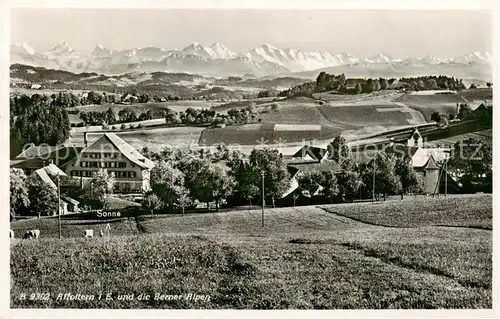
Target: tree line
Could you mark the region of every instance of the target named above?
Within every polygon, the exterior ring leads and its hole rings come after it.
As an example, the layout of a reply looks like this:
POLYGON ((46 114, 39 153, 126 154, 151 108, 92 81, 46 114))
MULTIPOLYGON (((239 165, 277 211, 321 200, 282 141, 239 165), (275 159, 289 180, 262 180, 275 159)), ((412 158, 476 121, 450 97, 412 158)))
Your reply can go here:
POLYGON ((66 108, 62 105, 58 95, 43 95, 35 94, 31 96, 25 95, 11 97, 10 102, 10 151, 11 155, 17 155, 22 149, 23 145, 29 143, 40 144, 45 143, 49 145, 56 145, 65 142, 69 136, 70 125, 66 108))
MULTIPOLYGON (((397 89, 407 89, 412 91, 425 90, 438 90, 440 89, 461 90, 466 88, 461 79, 441 75, 435 76, 403 77, 399 79, 393 78, 353 78, 346 79, 345 74, 337 75, 329 74, 325 72, 321 72, 317 77, 315 81, 308 82, 294 86, 290 89, 279 92, 278 96, 284 97, 303 96, 311 97, 315 93, 333 92, 341 94, 354 94, 371 93, 375 91, 397 89)), ((260 95, 267 96, 268 92, 264 92, 260 95)))
POLYGON ((184 111, 178 112, 168 108, 148 110, 138 114, 132 108, 128 107, 121 110, 116 114, 110 107, 105 111, 96 111, 80 112, 81 124, 74 124, 74 126, 97 125, 101 125, 107 127, 110 125, 155 119, 164 118, 166 124, 175 125, 209 125, 213 127, 224 125, 238 125, 256 122, 258 113, 258 109, 255 105, 251 105, 243 109, 234 108, 229 110, 225 113, 217 112, 211 109, 199 109, 189 108, 184 111))

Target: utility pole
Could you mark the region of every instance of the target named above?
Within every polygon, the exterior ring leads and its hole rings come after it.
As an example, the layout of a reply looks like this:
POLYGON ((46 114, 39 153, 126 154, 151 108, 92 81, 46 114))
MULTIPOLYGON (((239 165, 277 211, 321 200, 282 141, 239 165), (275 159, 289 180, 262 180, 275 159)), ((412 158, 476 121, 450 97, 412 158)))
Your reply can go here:
POLYGON ((58 197, 58 221, 59 235, 59 239, 63 238, 62 237, 61 224, 61 208, 60 191, 60 184, 59 171, 57 174, 57 179, 58 197))
POLYGON ((375 168, 376 154, 373 160, 373 178, 372 195, 372 203, 374 203, 375 199, 375 168))
POLYGON ((448 159, 448 155, 445 160, 444 166, 445 182, 445 197, 447 197, 447 164, 449 157, 448 159))
POLYGON ((264 171, 261 172, 262 180, 262 212, 261 216, 262 222, 262 227, 264 227, 264 210, 265 202, 264 195, 265 197, 264 186, 264 179, 265 175, 264 171))
POLYGON ((448 162, 450 154, 447 152, 446 151, 447 155, 444 161, 444 197, 448 196, 448 162))

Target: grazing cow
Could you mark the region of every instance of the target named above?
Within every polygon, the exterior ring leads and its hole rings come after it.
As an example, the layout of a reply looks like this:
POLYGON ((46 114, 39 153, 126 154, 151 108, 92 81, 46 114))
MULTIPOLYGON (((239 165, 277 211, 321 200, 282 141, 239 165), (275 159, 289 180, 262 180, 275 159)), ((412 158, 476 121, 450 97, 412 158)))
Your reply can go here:
POLYGON ((9 236, 11 239, 14 238, 14 231, 12 230, 10 230, 9 236))
POLYGON ((90 230, 85 230, 84 233, 84 237, 87 238, 93 238, 94 232, 91 228, 90 230))
POLYGON ((38 239, 40 236, 40 230, 36 229, 34 230, 30 230, 25 233, 23 238, 26 239, 38 239))
POLYGON ((102 230, 101 228, 99 235, 101 236, 99 237, 103 237, 104 235, 103 231, 102 230))

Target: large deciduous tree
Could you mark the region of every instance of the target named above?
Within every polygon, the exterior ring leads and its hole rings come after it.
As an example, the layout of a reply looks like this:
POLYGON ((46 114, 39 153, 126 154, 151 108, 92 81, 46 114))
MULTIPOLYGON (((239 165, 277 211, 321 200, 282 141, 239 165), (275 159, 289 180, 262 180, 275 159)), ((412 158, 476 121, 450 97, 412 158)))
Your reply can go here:
POLYGON ((254 171, 254 167, 247 162, 241 159, 233 157, 231 164, 231 170, 235 178, 236 183, 235 190, 238 196, 242 199, 249 201, 250 206, 252 206, 252 200, 259 195, 260 189, 258 186, 259 182, 259 173, 254 171))
POLYGON ((10 170, 10 211, 12 218, 21 211, 29 207, 30 203, 28 192, 27 181, 27 177, 22 169, 12 168, 10 170))
POLYGON ((264 173, 264 183, 265 197, 270 197, 274 208, 275 205, 275 199, 280 197, 290 188, 290 175, 287 169, 286 163, 285 163, 277 150, 273 149, 253 149, 249 157, 249 162, 252 167, 255 175, 264 173))
POLYGON ((174 167, 171 162, 161 161, 157 161, 151 175, 152 192, 162 201, 164 206, 171 211, 180 207, 184 210, 190 201, 189 192, 185 186, 185 176, 180 170, 174 167))
POLYGON ((411 163, 402 157, 395 159, 395 173, 399 176, 401 184, 401 198, 403 198, 405 192, 418 193, 422 193, 424 184, 423 177, 416 172, 411 165, 411 163))
POLYGON ((346 169, 336 174, 336 176, 338 187, 338 195, 342 201, 353 201, 362 185, 362 182, 359 173, 354 170, 346 169))
POLYGON ((332 160, 339 164, 339 166, 345 169, 353 169, 352 164, 353 164, 351 151, 345 138, 340 136, 336 136, 328 146, 328 159, 332 160))
POLYGON ((37 174, 33 173, 28 179, 28 193, 30 200, 30 205, 29 207, 32 215, 37 215, 39 219, 42 216, 51 216, 57 214, 58 210, 58 202, 57 191, 52 187, 48 185, 41 180, 37 174))
MULTIPOLYGON (((491 145, 475 138, 470 138, 472 139, 457 141, 448 161, 448 168, 456 173, 461 183, 470 190, 474 190, 474 185, 483 186, 485 191, 489 191, 492 184, 492 150, 491 145)), ((477 187, 474 191, 478 191, 477 187)))
POLYGON ((101 169, 95 172, 87 186, 88 187, 87 192, 90 198, 98 201, 102 204, 104 208, 108 197, 112 194, 115 182, 114 176, 103 169, 101 169))
POLYGON ((210 202, 215 201, 217 211, 221 201, 231 195, 233 191, 235 183, 234 177, 229 174, 229 168, 225 165, 221 163, 211 163, 209 159, 192 158, 185 168, 185 185, 190 191, 192 197, 202 202, 207 203, 207 208, 210 202))

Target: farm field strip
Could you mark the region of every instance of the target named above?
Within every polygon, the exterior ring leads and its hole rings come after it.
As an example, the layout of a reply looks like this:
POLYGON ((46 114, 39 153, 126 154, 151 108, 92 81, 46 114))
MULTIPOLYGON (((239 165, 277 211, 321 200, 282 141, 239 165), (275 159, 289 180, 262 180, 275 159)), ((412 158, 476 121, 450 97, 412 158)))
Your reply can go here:
POLYGON ((327 211, 350 218, 364 222, 382 226, 393 227, 408 227, 431 226, 456 226, 486 229, 492 229, 492 199, 491 195, 477 195, 475 196, 449 196, 446 198, 429 198, 425 201, 408 197, 404 200, 400 202, 394 201, 380 202, 375 205, 371 205, 370 203, 337 205, 332 206, 322 205, 321 207, 327 211), (409 211, 401 211, 401 205, 407 205, 413 209, 409 211), (447 215, 443 215, 445 211, 447 215))

